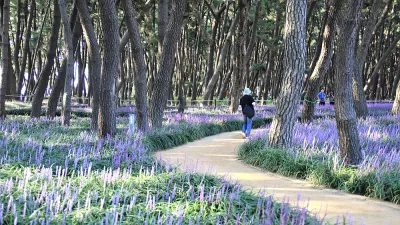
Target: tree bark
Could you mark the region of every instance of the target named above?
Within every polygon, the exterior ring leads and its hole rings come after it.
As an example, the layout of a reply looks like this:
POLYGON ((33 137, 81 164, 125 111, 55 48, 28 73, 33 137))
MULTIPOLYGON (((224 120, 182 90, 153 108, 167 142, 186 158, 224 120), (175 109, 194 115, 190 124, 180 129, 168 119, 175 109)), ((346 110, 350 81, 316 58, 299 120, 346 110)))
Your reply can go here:
MULTIPOLYGON (((46 115, 49 118, 54 118, 56 115, 58 101, 59 101, 61 93, 64 87, 67 64, 67 58, 64 57, 61 64, 60 69, 59 68, 57 79, 56 79, 49 97, 49 101, 47 106, 46 115)), ((73 29, 73 40, 74 54, 76 50, 78 42, 82 33, 82 28, 79 22, 79 21, 73 13, 71 17, 71 23, 74 24, 73 29)))
POLYGON ((176 46, 180 36, 181 28, 183 21, 186 8, 186 0, 172 0, 172 10, 171 17, 169 21, 163 43, 163 48, 160 60, 160 66, 159 70, 154 79, 154 85, 153 94, 150 101, 150 118, 151 124, 153 128, 162 126, 163 112, 167 102, 169 85, 171 78, 174 62, 174 56, 176 52, 176 46))
POLYGON ((168 22, 168 8, 169 0, 158 0, 158 20, 159 18, 158 25, 158 57, 161 58, 162 51, 163 47, 163 42, 167 28, 168 22))
POLYGON ((293 130, 296 120, 297 107, 298 107, 300 101, 302 86, 304 82, 304 77, 306 58, 306 22, 307 0, 288 0, 286 4, 286 19, 284 39, 284 68, 282 89, 279 95, 276 107, 276 113, 272 122, 268 141, 271 147, 290 147, 292 144, 293 130))
POLYGON ((232 22, 232 23, 226 36, 220 55, 218 62, 217 67, 209 82, 208 83, 207 87, 205 90, 203 98, 203 104, 208 105, 208 101, 212 99, 212 96, 214 92, 215 86, 222 72, 228 50, 231 45, 231 37, 234 33, 239 20, 239 15, 238 13, 232 22))
MULTIPOLYGON (((32 26, 33 16, 34 18, 35 4, 36 6, 35 0, 32 0, 30 6, 28 21, 26 28, 26 31, 24 39, 24 47, 21 64, 19 76, 18 81, 18 93, 19 95, 23 94, 21 93, 23 85, 24 76, 25 74, 26 64, 28 53, 30 50, 29 44, 30 42, 32 26)), ((27 72, 30 73, 30 71, 27 72)))
MULTIPOLYGON (((63 97, 62 104, 62 126, 70 126, 71 110, 71 106, 72 86, 71 82, 73 77, 74 69, 73 45, 72 40, 72 34, 68 16, 66 10, 65 0, 58 0, 60 13, 64 29, 64 43, 66 51, 65 54, 65 58, 67 58, 67 63, 65 80, 63 97)), ((57 2, 57 0, 54 1, 57 2)))
POLYGON ((396 74, 394 78, 393 84, 390 96, 392 97, 390 98, 394 100, 396 96, 397 89, 400 79, 400 62, 398 62, 396 74))
POLYGON ((237 12, 239 16, 238 27, 237 31, 236 42, 234 46, 236 54, 235 57, 235 66, 233 75, 232 80, 232 84, 230 94, 231 92, 231 96, 230 113, 236 113, 238 109, 240 98, 240 94, 242 86, 244 67, 245 43, 245 29, 247 29, 244 24, 247 19, 247 14, 248 0, 239 0, 238 6, 239 8, 237 12))
POLYGON ((115 112, 116 108, 115 101, 116 100, 115 93, 115 82, 118 76, 119 52, 116 50, 119 49, 118 17, 114 0, 99 0, 100 18, 102 25, 104 37, 103 39, 104 51, 102 66, 100 92, 99 128, 98 136, 101 137, 114 136, 116 132, 116 116, 115 112))
MULTIPOLYGON (((324 38, 324 28, 328 22, 329 11, 330 11, 331 0, 325 0, 325 12, 323 18, 323 26, 322 24, 319 30, 320 30, 318 37, 317 42, 314 53, 312 57, 311 66, 310 64, 309 70, 310 72, 308 73, 313 73, 314 70, 321 54, 322 45, 324 38)), ((305 84, 307 87, 307 81, 308 83, 309 75, 306 79, 305 84)), ((309 36, 310 40, 312 39, 312 35, 309 36)), ((308 46, 309 49, 311 49, 311 46, 308 46)), ((308 50, 308 52, 311 52, 311 50, 308 50)), ((311 57, 311 55, 307 55, 310 57, 311 57)))
MULTIPOLYGON (((226 4, 223 3, 220 8, 217 12, 216 11, 215 13, 210 4, 208 1, 205 1, 206 6, 208 7, 211 12, 212 16, 213 14, 214 20, 212 30, 210 46, 208 57, 207 66, 207 73, 204 80, 204 87, 208 87, 207 86, 215 73, 214 70, 214 57, 216 45, 217 43, 216 38, 221 19, 221 17, 226 8, 226 4)), ((229 39, 224 39, 227 40, 229 39)))
POLYGON ((397 85, 396 91, 396 95, 393 106, 392 110, 392 114, 395 115, 400 115, 400 82, 398 82, 397 85))
POLYGON ((56 56, 57 43, 59 34, 60 22, 61 18, 57 0, 54 0, 53 5, 54 5, 53 24, 52 29, 47 55, 46 54, 47 61, 40 74, 39 80, 33 98, 32 105, 31 118, 39 118, 41 114, 41 108, 44 96, 48 83, 51 72, 54 64, 54 60, 56 56))
POLYGON ((305 91, 304 101, 303 105, 302 118, 303 122, 311 122, 314 114, 315 108, 315 103, 314 99, 316 98, 320 86, 325 77, 331 63, 333 52, 333 48, 335 32, 338 18, 339 7, 342 3, 343 0, 338 0, 334 1, 331 1, 327 22, 324 29, 322 46, 319 58, 315 68, 312 74, 308 80, 305 91))
POLYGON ((78 81, 77 85, 76 92, 78 99, 78 103, 81 104, 84 102, 83 99, 83 93, 85 88, 84 83, 85 85, 85 75, 84 68, 85 70, 86 60, 84 63, 83 59, 86 59, 86 52, 84 48, 79 46, 77 46, 77 50, 76 54, 78 63, 78 78, 77 76, 78 81))
MULTIPOLYGON (((16 85, 17 87, 15 91, 16 91, 17 95, 20 95, 20 91, 18 91, 18 87, 20 71, 19 58, 19 54, 21 46, 21 20, 24 19, 20 16, 19 16, 17 20, 16 35, 14 51, 14 62, 15 72, 15 76, 17 79, 17 83, 16 85)), ((17 3, 17 15, 22 15, 21 14, 21 10, 22 6, 21 0, 18 0, 17 3)), ((20 98, 16 98, 14 99, 18 99, 20 98)))
MULTIPOLYGON (((89 77, 91 87, 100 87, 101 64, 100 49, 96 36, 86 1, 76 1, 78 13, 87 46, 89 59, 89 77)), ((93 88, 92 91, 93 100, 92 101, 91 129, 91 130, 95 132, 98 128, 99 105, 100 93, 100 88, 93 88)))
POLYGON ((394 49, 399 41, 400 41, 400 34, 399 32, 393 41, 390 45, 385 51, 375 66, 373 71, 370 77, 367 81, 365 86, 364 87, 364 91, 370 90, 372 87, 374 83, 373 80, 377 79, 379 72, 383 66, 387 57, 391 54, 394 49))
POLYGON ((135 67, 135 74, 134 78, 135 88, 136 114, 138 131, 147 132, 149 128, 148 121, 148 107, 147 102, 146 71, 146 67, 144 57, 144 51, 142 45, 139 29, 138 23, 135 17, 136 13, 132 4, 132 0, 123 0, 126 16, 126 20, 131 42, 131 48, 133 56, 135 67))
POLYGON ((355 48, 357 29, 363 4, 363 0, 345 0, 340 16, 340 25, 338 31, 337 50, 335 64, 335 110, 336 120, 339 137, 339 143, 341 156, 345 163, 350 164, 357 164, 362 161, 362 156, 357 125, 357 121, 352 93, 352 79, 354 74, 355 52, 355 48))
POLYGON ((252 27, 252 32, 249 43, 246 50, 244 58, 244 72, 245 78, 244 76, 245 82, 245 86, 249 86, 250 69, 250 65, 251 55, 252 55, 255 44, 256 36, 257 36, 258 22, 260 16, 261 8, 261 0, 257 0, 256 6, 256 10, 254 19, 252 27))
POLYGON ((354 75, 352 83, 353 95, 354 103, 356 114, 358 118, 364 118, 368 115, 368 111, 365 94, 364 90, 362 89, 363 85, 363 69, 364 65, 368 52, 368 51, 373 34, 376 29, 377 25, 377 20, 383 8, 384 4, 384 0, 375 0, 371 8, 369 18, 364 30, 362 39, 361 44, 358 48, 356 57, 356 61, 354 71, 354 75))
POLYGON ((6 111, 5 104, 7 84, 7 78, 9 71, 9 59, 10 61, 9 54, 9 32, 10 10, 10 0, 3 0, 1 7, 1 29, 2 27, 1 36, 2 36, 1 53, 2 58, 1 60, 1 64, 0 89, 0 120, 4 120, 6 116, 6 111))

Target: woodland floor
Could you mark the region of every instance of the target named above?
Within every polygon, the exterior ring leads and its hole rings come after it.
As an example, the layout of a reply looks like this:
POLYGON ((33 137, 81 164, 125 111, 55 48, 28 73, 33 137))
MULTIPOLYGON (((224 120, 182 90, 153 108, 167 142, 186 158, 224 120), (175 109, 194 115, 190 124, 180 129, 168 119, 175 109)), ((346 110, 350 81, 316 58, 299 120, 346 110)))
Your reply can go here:
POLYGON ((226 175, 236 182, 236 180, 247 189, 251 190, 255 193, 265 190, 267 194, 273 194, 274 198, 279 201, 289 201, 293 205, 299 204, 303 206, 308 204, 308 209, 323 218, 325 214, 328 221, 335 223, 339 218, 340 224, 343 224, 343 218, 346 217, 346 224, 387 225, 400 225, 400 206, 395 204, 371 199, 363 196, 349 194, 344 192, 313 185, 306 181, 293 179, 277 175, 273 173, 263 171, 257 168, 245 164, 238 159, 236 152, 238 146, 242 144, 245 140, 241 138, 240 131, 234 132, 224 133, 206 138, 178 147, 168 150, 155 153, 156 157, 175 165, 186 171, 192 171, 209 173, 221 176, 226 175))

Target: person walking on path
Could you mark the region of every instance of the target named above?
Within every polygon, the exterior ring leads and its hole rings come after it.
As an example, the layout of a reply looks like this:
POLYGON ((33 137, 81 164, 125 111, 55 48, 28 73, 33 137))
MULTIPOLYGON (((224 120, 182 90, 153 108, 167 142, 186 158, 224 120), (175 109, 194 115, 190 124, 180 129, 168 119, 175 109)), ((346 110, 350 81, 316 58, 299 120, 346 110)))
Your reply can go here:
POLYGON ((321 88, 320 94, 319 92, 318 97, 320 101, 320 105, 325 105, 325 101, 326 95, 323 88, 322 90, 321 88))
POLYGON ((241 134, 243 138, 247 138, 250 136, 252 125, 252 116, 251 118, 245 115, 244 112, 245 107, 248 106, 254 111, 254 108, 255 102, 252 96, 251 95, 251 91, 249 88, 245 88, 243 92, 243 95, 241 99, 240 100, 240 105, 242 110, 244 121, 243 127, 242 128, 242 132, 241 134))

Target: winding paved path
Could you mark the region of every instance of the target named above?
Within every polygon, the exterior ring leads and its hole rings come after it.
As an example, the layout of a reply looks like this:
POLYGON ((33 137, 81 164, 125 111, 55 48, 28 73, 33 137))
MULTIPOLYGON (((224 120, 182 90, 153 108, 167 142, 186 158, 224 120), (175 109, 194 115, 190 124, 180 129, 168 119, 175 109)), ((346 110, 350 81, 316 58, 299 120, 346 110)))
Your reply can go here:
POLYGON ((309 201, 308 209, 318 214, 322 218, 327 212, 326 219, 332 222, 336 222, 339 214, 341 222, 344 215, 348 219, 346 224, 387 225, 400 225, 400 206, 386 202, 374 200, 361 196, 349 194, 336 190, 313 186, 305 181, 283 177, 245 164, 237 159, 236 149, 245 141, 240 137, 240 132, 230 132, 209 137, 178 147, 168 150, 155 153, 156 157, 177 165, 184 170, 195 170, 198 172, 203 172, 220 175, 224 175, 229 174, 233 180, 237 180, 247 188, 252 190, 256 193, 260 190, 266 190, 268 194, 274 194, 274 198, 280 201, 284 198, 289 197, 291 203, 295 205, 299 195, 304 206, 309 201))

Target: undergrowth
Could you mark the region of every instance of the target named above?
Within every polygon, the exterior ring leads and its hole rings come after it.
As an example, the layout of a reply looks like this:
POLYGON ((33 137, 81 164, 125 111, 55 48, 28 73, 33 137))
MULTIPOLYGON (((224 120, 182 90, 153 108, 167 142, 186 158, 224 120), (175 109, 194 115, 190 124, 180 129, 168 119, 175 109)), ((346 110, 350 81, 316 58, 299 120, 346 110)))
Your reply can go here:
MULTIPOLYGON (((96 135, 89 131, 89 120, 80 118, 72 120, 71 127, 65 128, 60 126, 60 121, 42 120, 32 120, 23 118, 0 122, 1 133, 0 138, 1 155, 0 166, 0 224, 286 224, 322 224, 326 222, 317 219, 305 209, 275 202, 271 196, 259 196, 242 190, 240 185, 213 176, 180 172, 154 161, 150 156, 151 151, 165 149, 208 136, 227 131, 239 130, 242 124, 241 120, 218 121, 205 124, 194 124, 183 122, 166 126, 162 129, 143 136, 139 135, 127 136, 126 131, 127 118, 118 118, 117 133, 116 138, 97 140, 96 135)), ((264 127, 272 119, 254 119, 254 127, 264 127)))
POLYGON ((259 139, 255 139, 241 145, 238 152, 240 159, 247 163, 265 170, 300 179, 304 179, 316 184, 326 186, 330 188, 342 190, 351 193, 392 202, 396 204, 400 204, 400 171, 380 171, 374 170, 362 172, 358 171, 356 167, 346 166, 343 165, 338 167, 334 165, 333 161, 323 157, 304 158, 301 154, 296 154, 292 151, 281 149, 275 149, 267 147, 265 140, 259 139))

